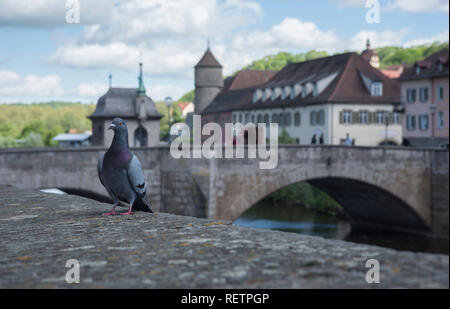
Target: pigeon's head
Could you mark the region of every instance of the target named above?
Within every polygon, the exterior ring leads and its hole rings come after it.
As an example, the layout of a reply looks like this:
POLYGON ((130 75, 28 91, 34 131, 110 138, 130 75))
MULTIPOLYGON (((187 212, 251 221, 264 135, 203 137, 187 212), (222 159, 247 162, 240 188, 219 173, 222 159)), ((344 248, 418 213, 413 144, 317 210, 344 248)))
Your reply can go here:
POLYGON ((115 133, 120 133, 127 132, 127 126, 124 120, 120 118, 114 118, 112 122, 108 129, 112 129, 115 133))

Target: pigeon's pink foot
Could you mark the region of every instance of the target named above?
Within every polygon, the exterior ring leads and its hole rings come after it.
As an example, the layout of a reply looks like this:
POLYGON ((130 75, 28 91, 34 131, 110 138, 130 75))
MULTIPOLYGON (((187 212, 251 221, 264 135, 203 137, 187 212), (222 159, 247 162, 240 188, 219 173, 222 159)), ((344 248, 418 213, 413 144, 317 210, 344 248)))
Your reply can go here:
POLYGON ((107 213, 103 213, 102 216, 105 216, 116 215, 120 213, 114 211, 113 209, 112 211, 111 211, 107 213))
POLYGON ((129 212, 119 213, 122 215, 131 215, 134 213, 131 211, 127 211, 129 212))

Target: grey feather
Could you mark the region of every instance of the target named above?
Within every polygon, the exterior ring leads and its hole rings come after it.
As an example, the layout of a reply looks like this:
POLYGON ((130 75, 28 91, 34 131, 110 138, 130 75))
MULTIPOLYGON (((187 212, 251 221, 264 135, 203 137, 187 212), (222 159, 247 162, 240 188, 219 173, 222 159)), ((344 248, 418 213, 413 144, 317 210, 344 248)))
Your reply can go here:
POLYGON ((101 154, 101 155, 98 161, 97 166, 98 176, 100 181, 103 186, 105 186, 104 181, 102 179, 102 172, 103 162, 104 154, 101 154))
POLYGON ((147 195, 147 187, 140 162, 137 156, 133 155, 133 156, 126 170, 127 175, 129 184, 132 189, 136 194, 138 200, 148 207, 151 213, 149 202, 147 195))

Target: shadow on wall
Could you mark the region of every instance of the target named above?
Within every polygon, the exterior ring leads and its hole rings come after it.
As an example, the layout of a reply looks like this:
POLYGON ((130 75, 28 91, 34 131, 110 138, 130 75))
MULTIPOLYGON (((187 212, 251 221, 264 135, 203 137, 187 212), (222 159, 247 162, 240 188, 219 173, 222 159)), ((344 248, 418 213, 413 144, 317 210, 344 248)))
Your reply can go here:
POLYGON ((107 196, 91 191, 79 189, 70 188, 58 187, 58 189, 66 193, 71 195, 75 195, 87 198, 101 202, 111 204, 114 202, 107 196))

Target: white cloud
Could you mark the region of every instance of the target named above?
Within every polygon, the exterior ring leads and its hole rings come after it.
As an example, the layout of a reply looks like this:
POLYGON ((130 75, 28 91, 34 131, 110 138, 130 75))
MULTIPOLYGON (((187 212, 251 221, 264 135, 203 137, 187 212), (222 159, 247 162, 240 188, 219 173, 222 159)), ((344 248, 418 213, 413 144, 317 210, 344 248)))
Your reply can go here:
POLYGON ((269 31, 265 32, 256 31, 245 36, 237 36, 234 40, 232 44, 233 47, 238 47, 244 45, 257 49, 262 48, 266 49, 271 48, 297 50, 320 49, 335 50, 339 45, 339 37, 332 31, 323 31, 319 29, 315 23, 309 22, 304 22, 298 19, 289 17, 284 19, 281 23, 273 26, 269 31))
POLYGON ((367 0, 335 0, 340 8, 349 7, 365 7, 367 0))
POLYGON ((364 30, 360 31, 353 36, 349 41, 347 46, 350 50, 354 50, 359 51, 365 49, 365 45, 367 38, 369 38, 372 46, 372 48, 378 47, 389 46, 401 46, 405 36, 410 33, 410 28, 404 28, 397 31, 390 30, 376 31, 372 31, 364 30))
MULTIPOLYGON (((62 0, 0 0, 0 26, 25 27, 49 27, 67 25, 66 20, 66 1, 62 0)), ((80 4, 80 23, 85 25, 103 22, 107 21, 110 17, 112 10, 115 6, 114 1, 104 0, 78 0, 80 4)))
MULTIPOLYGON (((388 0, 385 5, 379 0, 381 8, 387 11, 398 10, 404 11, 410 13, 421 13, 440 12, 449 13, 449 4, 448 0, 388 0)), ((334 0, 339 8, 352 7, 358 7, 363 8, 366 6, 367 0, 334 0)))
POLYGON ((394 10, 396 9, 405 11, 411 13, 419 13, 440 12, 449 13, 449 4, 448 0, 426 0, 428 1, 420 0, 397 0, 388 3, 387 8, 389 10, 394 10))
POLYGON ((102 95, 108 90, 108 85, 105 84, 95 83, 86 84, 88 83, 81 83, 83 84, 78 84, 76 87, 77 91, 77 95, 78 95, 85 98, 96 99, 100 97, 102 95))
POLYGON ((87 27, 79 41, 83 43, 92 43, 123 42, 135 44, 147 40, 163 39, 186 36, 200 38, 204 40, 208 37, 216 37, 227 33, 231 30, 257 21, 263 15, 259 4, 253 1, 231 0, 224 2, 217 0, 131 0, 111 9, 110 17, 107 21, 100 20, 94 25, 87 27))
POLYGON ((63 91, 61 84, 60 76, 54 74, 41 76, 31 75, 21 76, 15 72, 3 70, 0 70, 0 101, 3 95, 5 97, 15 97, 19 96, 24 97, 37 97, 35 98, 58 96, 62 95, 63 91))
POLYGON ((192 68, 205 50, 207 38, 210 38, 213 50, 220 49, 232 34, 232 30, 251 24, 260 19, 262 13, 260 5, 254 1, 234 0, 221 1, 217 0, 178 0, 174 1, 160 0, 130 0, 112 8, 110 18, 101 23, 85 26, 82 34, 69 44, 62 46, 47 59, 46 63, 85 69, 114 68, 129 72, 136 72, 140 53, 142 52, 146 75, 157 77, 171 77, 184 79, 193 78, 192 68))
POLYGON ((138 64, 140 60, 140 55, 142 50, 142 60, 144 64, 144 74, 155 77, 165 77, 192 78, 192 72, 193 62, 200 54, 200 49, 196 52, 173 43, 165 45, 158 44, 151 49, 145 47, 141 48, 123 43, 111 43, 106 45, 94 44, 90 45, 88 44, 79 46, 75 45, 64 46, 58 49, 52 56, 47 59, 48 63, 61 65, 75 68, 92 69, 109 69, 116 68, 128 72, 138 72, 138 64))
POLYGON ((157 84, 153 85, 151 84, 146 87, 148 88, 147 89, 146 94, 151 97, 154 101, 161 101, 165 99, 165 97, 170 96, 174 100, 176 100, 182 96, 187 90, 183 87, 178 86, 171 84, 157 84))
POLYGON ((449 35, 449 31, 448 29, 444 31, 433 36, 426 38, 419 38, 411 40, 408 41, 403 44, 404 47, 418 46, 419 45, 430 44, 436 42, 448 42, 449 35))

